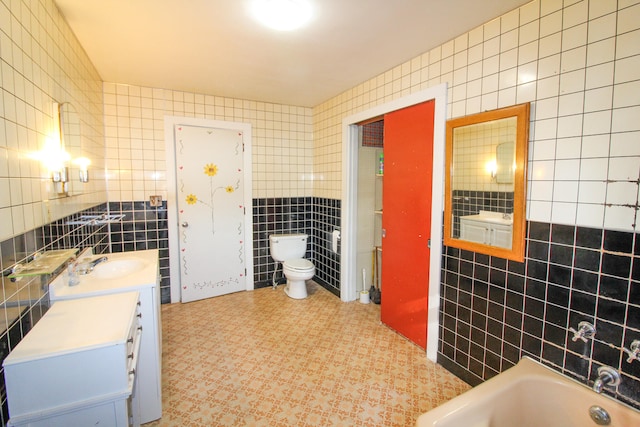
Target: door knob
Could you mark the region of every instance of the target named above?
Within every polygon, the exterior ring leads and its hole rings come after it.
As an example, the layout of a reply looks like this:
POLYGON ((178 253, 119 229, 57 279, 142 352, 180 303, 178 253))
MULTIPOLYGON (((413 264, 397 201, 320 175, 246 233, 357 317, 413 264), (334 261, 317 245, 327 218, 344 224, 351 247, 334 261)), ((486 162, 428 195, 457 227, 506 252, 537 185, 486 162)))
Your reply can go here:
POLYGON ((182 227, 187 228, 189 226, 188 222, 182 222, 181 225, 182 227))

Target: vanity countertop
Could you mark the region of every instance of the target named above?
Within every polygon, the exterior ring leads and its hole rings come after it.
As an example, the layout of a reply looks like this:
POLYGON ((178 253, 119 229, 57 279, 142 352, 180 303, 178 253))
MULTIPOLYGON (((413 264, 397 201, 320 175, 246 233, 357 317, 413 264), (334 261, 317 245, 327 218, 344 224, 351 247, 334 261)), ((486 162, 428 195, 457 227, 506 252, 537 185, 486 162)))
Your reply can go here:
POLYGON ((139 292, 126 292, 111 295, 58 302, 53 305, 8 355, 3 362, 9 412, 11 416, 8 425, 18 426, 125 425, 127 401, 132 392, 135 379, 135 369, 142 331, 138 327, 139 292))
POLYGON ((513 225, 513 218, 511 214, 508 214, 508 218, 505 218, 503 213, 487 211, 480 210, 478 214, 462 216, 460 217, 461 219, 486 222, 497 224, 508 225, 513 225))
POLYGON ((109 261, 126 260, 135 260, 140 262, 141 267, 129 273, 125 276, 117 278, 100 278, 94 272, 84 275, 79 275, 80 283, 74 286, 69 286, 67 271, 60 275, 50 283, 50 292, 52 300, 75 298, 80 296, 112 294, 116 288, 121 291, 134 290, 147 286, 152 287, 157 285, 158 269, 158 249, 95 255, 88 257, 90 259, 96 259, 104 256, 108 258, 107 262, 98 265, 95 267, 107 266, 109 261))
POLYGON ((138 292, 125 293, 109 295, 104 297, 65 301, 60 304, 54 304, 45 315, 46 321, 40 321, 33 327, 25 337, 10 353, 4 361, 4 366, 31 360, 74 352, 79 350, 112 345, 126 335, 130 327, 131 320, 138 298, 138 292))

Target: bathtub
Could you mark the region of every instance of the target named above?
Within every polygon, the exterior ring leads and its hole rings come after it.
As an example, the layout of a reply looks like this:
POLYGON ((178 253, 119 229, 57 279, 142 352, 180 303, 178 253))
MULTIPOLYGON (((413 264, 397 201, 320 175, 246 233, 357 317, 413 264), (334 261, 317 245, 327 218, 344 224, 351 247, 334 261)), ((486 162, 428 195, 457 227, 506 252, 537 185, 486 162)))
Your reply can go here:
POLYGON ((590 408, 597 406, 609 413, 611 427, 640 427, 640 412, 607 396, 595 393, 591 388, 565 377, 549 368, 528 358, 523 358, 517 365, 442 405, 420 416, 416 423, 417 427, 584 427, 594 427, 598 425, 590 416, 590 408))

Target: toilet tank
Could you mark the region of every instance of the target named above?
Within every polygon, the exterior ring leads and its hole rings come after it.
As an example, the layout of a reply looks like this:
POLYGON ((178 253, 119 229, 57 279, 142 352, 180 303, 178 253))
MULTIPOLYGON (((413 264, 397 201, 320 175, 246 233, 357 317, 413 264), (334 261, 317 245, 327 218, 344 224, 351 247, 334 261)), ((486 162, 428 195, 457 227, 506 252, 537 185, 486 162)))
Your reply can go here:
POLYGON ((269 235, 270 243, 270 249, 271 257, 276 261, 284 261, 289 259, 304 258, 306 252, 308 236, 307 234, 281 234, 277 235, 269 235))

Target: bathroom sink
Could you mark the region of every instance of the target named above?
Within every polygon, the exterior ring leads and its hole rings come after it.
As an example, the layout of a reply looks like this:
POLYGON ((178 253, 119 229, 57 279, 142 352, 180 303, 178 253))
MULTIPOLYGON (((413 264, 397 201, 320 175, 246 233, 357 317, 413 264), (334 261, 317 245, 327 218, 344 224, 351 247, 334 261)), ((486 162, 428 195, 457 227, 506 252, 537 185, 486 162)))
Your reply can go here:
POLYGON ((143 269, 146 264, 143 260, 136 258, 124 258, 122 259, 110 260, 96 265, 92 272, 90 274, 91 277, 99 279, 114 279, 122 277, 143 269))
POLYGON ((511 214, 504 215, 504 214, 496 212, 484 211, 480 210, 478 214, 468 215, 461 217, 470 220, 479 221, 496 224, 506 225, 508 226, 513 224, 513 219, 511 214))

